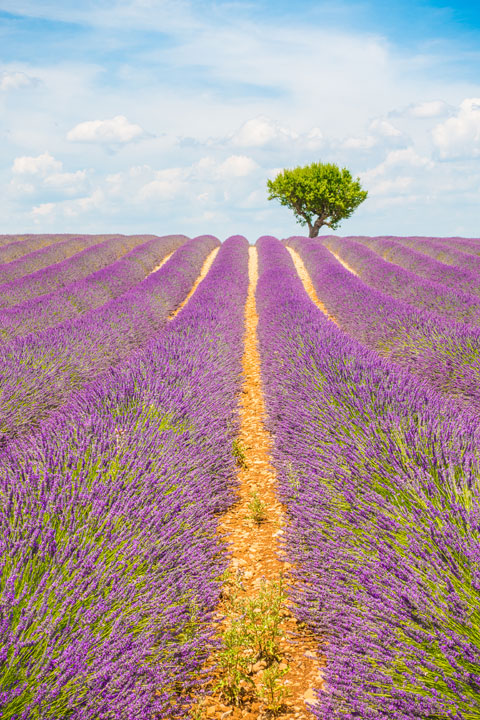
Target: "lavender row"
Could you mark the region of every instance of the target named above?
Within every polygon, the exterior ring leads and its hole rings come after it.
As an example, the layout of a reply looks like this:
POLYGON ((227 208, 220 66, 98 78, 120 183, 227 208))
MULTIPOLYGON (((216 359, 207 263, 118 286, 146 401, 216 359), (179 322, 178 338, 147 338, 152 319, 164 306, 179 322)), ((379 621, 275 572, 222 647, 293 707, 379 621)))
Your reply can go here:
POLYGON ((417 250, 405 246, 393 239, 378 237, 354 237, 350 238, 361 242, 380 255, 386 260, 396 264, 431 281, 440 283, 454 292, 463 292, 480 297, 480 279, 478 274, 470 270, 451 266, 434 259, 417 250))
POLYGON ((96 236, 78 236, 63 241, 34 251, 15 260, 4 264, 0 266, 0 286, 5 284, 53 264, 58 263, 88 248, 98 244, 99 240, 96 236))
MULTIPOLYGON (((53 235, 31 234, 23 235, 6 235, 0 236, 0 262, 1 264, 13 261, 27 254, 40 249, 79 236, 74 234, 57 234, 53 235)), ((110 237, 115 237, 112 235, 99 235, 91 237, 97 237, 97 243, 110 237)))
POLYGON ((318 296, 343 330, 361 343, 393 361, 399 366, 413 373, 435 390, 455 399, 460 407, 478 408, 480 399, 480 330, 472 326, 446 320, 431 312, 421 311, 406 303, 392 298, 384 293, 373 289, 340 265, 330 252, 317 241, 298 237, 287 240, 288 244, 299 253, 304 262, 318 296))
POLYGON ((216 533, 216 516, 231 504, 235 464, 231 446, 238 426, 237 403, 240 388, 244 307, 247 289, 248 241, 237 237, 225 241, 204 282, 164 333, 122 367, 78 395, 38 433, 3 456, 1 476, 1 563, 10 580, 2 587, 3 624, 0 628, 4 648, 0 673, 0 713, 3 719, 140 720, 181 717, 188 709, 190 696, 201 688, 203 671, 214 641, 212 615, 219 598, 220 576, 226 567, 226 557, 216 533))
POLYGON ((327 660, 323 692, 318 688, 318 703, 312 713, 322 720, 424 720, 428 718, 467 720, 480 714, 480 640, 478 633, 480 590, 480 472, 478 451, 479 429, 475 419, 361 345, 336 328, 309 300, 286 251, 273 237, 258 241, 260 272, 257 297, 259 343, 269 428, 274 440, 273 459, 288 520, 284 550, 294 569, 292 597, 295 612, 317 635, 327 660))
POLYGON ((445 264, 455 266, 480 273, 480 258, 477 253, 465 252, 452 243, 443 242, 436 238, 420 237, 399 237, 395 240, 401 244, 423 253, 445 264))
POLYGON ((333 236, 322 238, 323 244, 345 262, 370 286, 395 298, 409 303, 420 309, 431 311, 455 321, 480 325, 480 298, 474 295, 456 291, 447 287, 440 283, 423 279, 413 272, 380 258, 374 251, 351 238, 344 238, 333 236))
MULTIPOLYGON (((53 292, 0 311, 0 338, 7 342, 29 333, 41 331, 81 315, 102 305, 124 293, 141 281, 158 266, 167 255, 189 239, 182 235, 173 235, 152 239, 136 248, 114 263, 53 292)), ((75 261, 76 256, 64 264, 75 261)), ((21 280, 16 282, 21 286, 21 280)))
POLYGON ((476 255, 480 255, 480 238, 447 237, 443 237, 441 238, 435 238, 435 241, 454 248, 463 252, 476 255))
POLYGON ((0 308, 4 308, 14 306, 36 297, 50 293, 85 277, 115 262, 138 246, 155 239, 153 236, 118 236, 86 248, 78 252, 48 266, 0 285, 0 308))
POLYGON ((203 236, 186 243, 179 248, 161 269, 122 295, 99 308, 44 332, 19 338, 0 348, 0 444, 38 424, 57 407, 65 403, 73 392, 110 367, 123 360, 134 350, 143 346, 164 327, 169 315, 184 299, 198 275, 208 254, 219 245, 219 241, 211 236, 203 236))

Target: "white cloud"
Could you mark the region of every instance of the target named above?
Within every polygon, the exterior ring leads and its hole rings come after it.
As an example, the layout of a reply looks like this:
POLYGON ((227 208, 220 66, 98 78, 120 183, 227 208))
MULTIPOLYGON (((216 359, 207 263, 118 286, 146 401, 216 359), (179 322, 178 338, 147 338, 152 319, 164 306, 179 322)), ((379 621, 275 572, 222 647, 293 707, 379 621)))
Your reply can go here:
POLYGON ((374 168, 360 174, 361 178, 366 182, 379 176, 383 176, 392 171, 397 171, 404 168, 425 168, 429 169, 433 167, 433 162, 428 158, 417 153, 414 148, 410 147, 405 149, 391 150, 387 155, 384 161, 374 168))
POLYGON ((170 200, 182 191, 184 187, 184 172, 179 168, 172 168, 155 172, 155 179, 142 186, 136 195, 136 199, 141 202, 149 202, 153 200, 170 200))
POLYGON ((35 175, 43 177, 52 172, 56 172, 62 170, 62 162, 57 160, 47 151, 35 157, 31 156, 24 156, 15 158, 12 169, 14 174, 23 175, 35 175))
MULTIPOLYGON (((227 143, 235 148, 264 149, 273 150, 284 147, 309 150, 317 150, 325 145, 324 135, 319 127, 313 127, 307 132, 298 132, 279 123, 271 118, 264 115, 260 115, 246 121, 236 132, 227 139, 227 143)), ((214 146, 217 141, 213 141, 214 146)))
POLYGON ((371 193, 375 195, 404 194, 409 189, 413 182, 413 178, 409 176, 399 176, 392 179, 383 179, 376 183, 370 190, 371 193))
POLYGON ((265 206, 265 192, 263 188, 260 190, 256 190, 248 194, 246 198, 240 202, 239 206, 243 208, 250 209, 256 209, 261 208, 262 210, 265 206))
POLYGON ((275 122, 268 117, 260 115, 245 122, 233 136, 232 141, 233 145, 241 147, 261 147, 273 141, 278 141, 291 140, 297 138, 297 134, 275 122))
POLYGON ((235 178, 244 177, 248 175, 258 168, 258 164, 251 158, 243 155, 232 155, 220 164, 217 169, 217 175, 221 178, 235 178))
POLYGON ((40 220, 46 217, 50 217, 54 212, 56 205, 55 203, 44 203, 37 206, 34 206, 32 210, 32 216, 36 219, 40 220))
POLYGON ((284 168, 278 167, 276 168, 270 168, 265 171, 265 175, 267 179, 271 179, 271 180, 275 179, 276 176, 282 172, 283 172, 284 168))
POLYGON ((117 143, 124 144, 140 138, 146 134, 142 127, 136 124, 129 122, 126 117, 122 115, 118 115, 113 118, 105 120, 96 120, 86 121, 78 124, 67 133, 67 140, 74 142, 111 143, 117 143))
POLYGON ((49 191, 56 191, 68 196, 76 195, 86 191, 88 182, 87 173, 85 169, 72 172, 62 172, 63 165, 61 161, 54 158, 48 151, 38 156, 23 156, 15 159, 12 167, 13 177, 10 183, 10 190, 18 197, 36 192, 44 194, 49 191))
POLYGON ((346 149, 365 151, 371 150, 374 148, 379 148, 398 147, 406 144, 407 139, 404 133, 385 119, 380 118, 376 118, 369 123, 368 130, 368 134, 364 136, 357 136, 347 137, 342 143, 342 147, 346 149))
POLYGON ((435 100, 433 101, 427 101, 410 107, 410 114, 415 117, 422 118, 431 118, 443 116, 450 111, 450 106, 442 100, 435 100))
POLYGON ((449 159, 475 157, 480 156, 480 98, 467 98, 462 102, 456 115, 435 126, 432 131, 432 139, 442 159, 449 159))
POLYGON ((12 72, 6 72, 0 73, 0 91, 6 91, 36 86, 39 82, 38 78, 30 76, 25 73, 17 71, 12 72))
MULTIPOLYGON (((441 57, 447 72, 438 74, 438 45, 405 51, 392 40, 358 30, 334 28, 304 14, 288 22, 253 15, 249 3, 193 3, 180 0, 114 0, 110 3, 90 0, 74 7, 70 1, 54 6, 61 15, 88 18, 88 26, 99 28, 94 44, 85 42, 86 35, 76 38, 75 54, 56 64, 54 54, 40 67, 32 49, 31 62, 2 67, 9 72, 8 89, 27 87, 27 77, 39 75, 43 86, 32 105, 29 92, 15 92, 15 103, 5 96, 5 126, 10 129, 4 144, 5 189, 12 202, 3 206, 2 225, 14 229, 36 208, 56 206, 47 216, 73 230, 79 222, 66 223, 65 217, 80 218, 82 228, 107 227, 156 230, 165 222, 172 231, 181 227, 222 232, 236 224, 242 232, 283 232, 290 214, 276 204, 266 202, 265 179, 284 168, 318 160, 337 162, 368 178, 368 188, 386 203, 400 197, 419 198, 415 213, 374 215, 375 199, 368 200, 345 226, 363 232, 368 218, 370 232, 400 231, 418 222, 417 231, 432 234, 443 216, 453 233, 452 219, 469 200, 458 189, 466 178, 478 195, 479 173, 465 172, 465 162, 431 164, 433 126, 444 121, 462 98, 478 96, 473 74, 452 76, 454 57, 441 57), (141 53, 128 52, 129 36, 115 36, 115 27, 138 27, 138 17, 148 29, 155 24, 171 35, 168 42, 159 44, 146 35, 141 53), (35 159, 46 147, 66 165, 32 171, 32 162, 17 163, 15 174, 9 177, 10 158, 20 155, 35 159), (95 51, 106 44, 126 49, 113 58, 106 73, 102 56, 95 51), (143 128, 162 128, 166 135, 150 138, 143 128), (433 196, 439 213, 422 214, 433 196), (107 146, 122 152, 105 156, 107 146), (403 148, 407 154, 389 154, 403 148), (212 227, 202 223, 211 217, 212 227), (249 206, 253 212, 238 211, 249 206), (175 142, 182 137, 190 142, 175 142)), ((37 17, 53 5, 32 0, 5 0, 14 8, 29 6, 37 17)), ((475 226, 478 203, 465 223, 475 226)))
POLYGON ((156 200, 170 200, 182 194, 186 197, 190 194, 203 203, 214 198, 219 192, 224 194, 225 190, 223 183, 227 181, 233 182, 242 180, 260 167, 252 158, 242 155, 231 155, 221 162, 210 156, 206 156, 191 165, 182 168, 174 167, 155 171, 146 165, 135 178, 132 174, 132 170, 120 177, 111 180, 111 184, 115 186, 118 195, 125 193, 128 186, 132 192, 132 185, 136 183, 137 187, 134 193, 135 201, 141 203, 156 200))
POLYGON ((85 188, 87 177, 87 170, 80 170, 72 173, 54 173, 44 178, 44 185, 49 188, 63 191, 69 194, 76 194, 85 188))
POLYGON ((370 196, 405 195, 414 183, 421 181, 423 174, 433 168, 435 164, 428 158, 420 155, 412 147, 404 149, 391 150, 380 164, 365 172, 359 174, 364 186, 369 192, 370 196))
POLYGON ((85 197, 79 198, 72 202, 72 207, 78 207, 81 212, 88 211, 94 209, 98 209, 102 204, 104 200, 104 191, 100 188, 98 188, 93 191, 91 195, 85 197))
POLYGON ((399 138, 403 137, 403 133, 389 122, 383 119, 378 118, 373 120, 370 124, 370 130, 379 136, 385 138, 399 138))
POLYGON ((28 183, 20 182, 16 179, 15 179, 10 182, 10 188, 14 195, 18 196, 30 195, 34 193, 36 188, 32 183, 28 183))
POLYGON ((102 188, 96 188, 90 195, 73 199, 74 200, 67 200, 57 204, 57 214, 69 219, 75 218, 86 215, 93 211, 96 215, 102 209, 105 203, 105 194, 102 188))
POLYGON ((373 148, 378 142, 378 138, 376 138, 372 135, 368 135, 363 137, 350 137, 343 141, 343 147, 347 149, 360 150, 368 150, 373 148))
POLYGON ((325 140, 324 136, 322 132, 319 127, 314 127, 307 133, 304 139, 304 146, 308 149, 314 150, 319 149, 325 145, 325 140))

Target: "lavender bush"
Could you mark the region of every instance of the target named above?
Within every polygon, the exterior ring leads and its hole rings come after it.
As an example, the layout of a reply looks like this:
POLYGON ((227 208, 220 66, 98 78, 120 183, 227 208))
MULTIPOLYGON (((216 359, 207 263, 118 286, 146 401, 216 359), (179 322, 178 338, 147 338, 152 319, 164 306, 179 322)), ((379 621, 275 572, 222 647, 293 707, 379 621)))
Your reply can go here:
POLYGON ((219 598, 219 578, 227 563, 216 533, 216 515, 231 503, 235 463, 231 448, 237 428, 237 402, 240 389, 244 305, 247 291, 248 244, 243 237, 225 241, 208 275, 184 309, 147 348, 74 397, 66 409, 52 417, 42 429, 3 454, 0 481, 1 560, 5 581, 1 587, 1 622, 0 710, 4 720, 111 720, 133 720, 181 717, 187 712, 191 698, 202 686, 202 671, 213 642, 212 612, 219 598))
POLYGON ((102 269, 118 260, 123 256, 144 243, 156 239, 151 236, 125 236, 115 237, 96 244, 49 266, 0 285, 0 307, 9 307, 51 292, 58 288, 68 285, 89 275, 95 271, 102 269))
POLYGON ((329 251, 317 241, 299 237, 287 239, 288 244, 298 251, 304 261, 317 293, 329 312, 349 335, 398 365, 418 376, 432 388, 454 399, 460 407, 467 407, 478 414, 480 396, 480 329, 471 326, 446 320, 431 312, 421 311, 406 303, 395 299, 366 285, 363 281, 342 267, 329 251))
POLYGON ((480 238, 473 238, 453 237, 449 238, 448 237, 444 238, 434 238, 439 242, 452 246, 461 251, 467 253, 476 255, 480 255, 480 238))
MULTIPOLYGON (((23 235, 0 235, 0 263, 8 263, 36 250, 52 245, 58 242, 63 242, 68 239, 80 236, 71 234, 40 235, 42 234, 27 234, 23 235)), ((99 235, 90 237, 97 237, 97 243, 114 235, 99 235)))
POLYGON ((37 249, 15 260, 0 265, 0 284, 3 285, 11 281, 29 274, 70 257, 84 250, 97 244, 104 239, 97 236, 76 236, 40 249, 37 249))
POLYGON ((385 259, 429 280, 439 283, 455 292, 466 293, 480 297, 480 282, 478 273, 466 268, 454 267, 434 259, 418 250, 405 246, 395 238, 371 237, 353 237, 352 239, 361 242, 380 255, 385 259))
POLYGON ((480 592, 479 537, 480 478, 477 419, 427 388, 423 383, 360 345, 337 328, 309 300, 285 249, 274 238, 262 238, 258 243, 261 274, 257 291, 260 352, 269 426, 274 438, 273 458, 289 520, 285 551, 295 568, 293 598, 296 614, 314 630, 327 657, 324 691, 319 691, 314 715, 322 720, 471 720, 480 716, 480 637, 478 633, 480 592))
POLYGON ((169 315, 184 299, 198 275, 207 256, 219 243, 218 239, 208 236, 200 236, 181 246, 161 269, 119 297, 94 310, 45 332, 20 338, 0 348, 0 444, 39 423, 58 406, 66 402, 73 391, 83 386, 94 377, 125 358, 136 349, 145 345, 164 325, 169 315))
POLYGON ((443 242, 436 238, 422 237, 400 237, 395 239, 401 244, 405 245, 423 253, 445 264, 455 266, 480 273, 480 258, 477 253, 472 253, 470 249, 466 252, 462 250, 455 244, 444 241, 443 242))
MULTIPOLYGON (((123 257, 110 265, 95 271, 84 278, 75 280, 78 270, 76 261, 83 253, 61 263, 72 282, 65 286, 38 298, 33 298, 8 309, 0 310, 0 336, 5 342, 26 334, 41 331, 94 309, 126 292, 135 285, 143 280, 161 261, 167 255, 189 239, 182 235, 172 235, 163 237, 155 237, 136 247, 123 257)), ((23 292, 23 284, 31 274, 8 285, 11 298, 13 285, 18 294, 23 292)), ((99 263, 101 253, 96 253, 94 259, 90 256, 88 260, 90 267, 99 263)), ((34 275, 44 275, 43 280, 48 283, 49 268, 34 275)))
POLYGON ((370 286, 395 298, 409 303, 420 309, 424 309, 456 321, 480 324, 480 299, 474 295, 456 291, 440 283, 423 279, 413 272, 381 259, 374 251, 353 239, 334 236, 328 236, 322 239, 323 244, 343 260, 370 286))

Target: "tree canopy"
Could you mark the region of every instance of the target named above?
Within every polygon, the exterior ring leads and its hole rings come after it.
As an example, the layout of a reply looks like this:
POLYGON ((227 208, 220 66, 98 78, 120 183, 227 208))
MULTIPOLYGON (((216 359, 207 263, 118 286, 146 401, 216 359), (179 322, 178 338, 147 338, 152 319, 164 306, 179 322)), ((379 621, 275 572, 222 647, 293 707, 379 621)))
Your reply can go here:
POLYGON ((292 209, 297 220, 303 225, 308 225, 310 237, 316 237, 321 227, 326 226, 333 230, 337 228, 342 220, 350 217, 354 211, 367 197, 367 191, 363 190, 358 178, 354 180, 350 172, 346 167, 341 169, 335 164, 317 162, 307 166, 284 170, 276 176, 274 180, 268 180, 267 185, 269 192, 268 199, 278 199, 281 204, 292 209))

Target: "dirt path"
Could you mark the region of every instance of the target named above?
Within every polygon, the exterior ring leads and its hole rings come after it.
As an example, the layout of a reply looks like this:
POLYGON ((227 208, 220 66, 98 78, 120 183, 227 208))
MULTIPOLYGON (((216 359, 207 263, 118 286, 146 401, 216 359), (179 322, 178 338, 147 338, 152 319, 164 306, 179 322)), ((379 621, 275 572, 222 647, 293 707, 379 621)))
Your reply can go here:
MULTIPOLYGON (((249 250, 249 289, 246 307, 246 326, 243 365, 244 380, 240 411, 241 427, 238 446, 243 466, 239 471, 238 501, 222 520, 219 532, 229 534, 229 548, 232 554, 230 577, 226 583, 219 615, 228 618, 223 621, 223 631, 228 628, 235 613, 235 603, 247 603, 258 596, 265 581, 272 587, 276 587, 290 567, 276 556, 280 550, 278 541, 284 531, 285 519, 283 509, 276 496, 275 472, 269 461, 271 442, 263 421, 265 409, 261 386, 260 359, 257 347, 257 317, 255 299, 255 292, 258 276, 256 247, 249 250), (263 506, 264 521, 256 522, 252 515, 252 499, 255 495, 263 506)), ((315 703, 314 687, 321 687, 321 663, 316 654, 317 642, 304 629, 300 628, 283 603, 279 614, 278 655, 273 663, 283 674, 278 684, 282 693, 289 692, 282 702, 279 718, 302 720, 312 719, 305 702, 315 703)), ((224 694, 214 689, 202 702, 200 716, 204 718, 254 720, 272 717, 265 696, 265 670, 272 666, 272 662, 261 659, 248 668, 249 681, 242 684, 244 688, 238 707, 227 701, 224 694)), ((217 680, 223 676, 220 671, 217 680)))
POLYGON ((192 296, 195 292, 199 285, 206 276, 218 252, 219 248, 215 248, 214 250, 210 252, 203 264, 200 272, 191 289, 185 298, 180 304, 170 315, 168 319, 169 321, 173 319, 183 308, 188 302, 192 296))
POLYGON ((164 259, 147 274, 146 277, 148 277, 152 274, 160 269, 170 258, 173 255, 173 251, 172 251, 164 257, 164 259))
POLYGON ((298 274, 311 300, 328 318, 338 326, 340 325, 335 318, 329 313, 325 305, 320 300, 317 295, 309 274, 299 254, 291 248, 287 246, 287 249, 291 256, 298 274))
POLYGON ((354 275, 358 277, 359 276, 357 272, 336 253, 327 245, 324 245, 329 252, 333 255, 342 266, 354 275))

